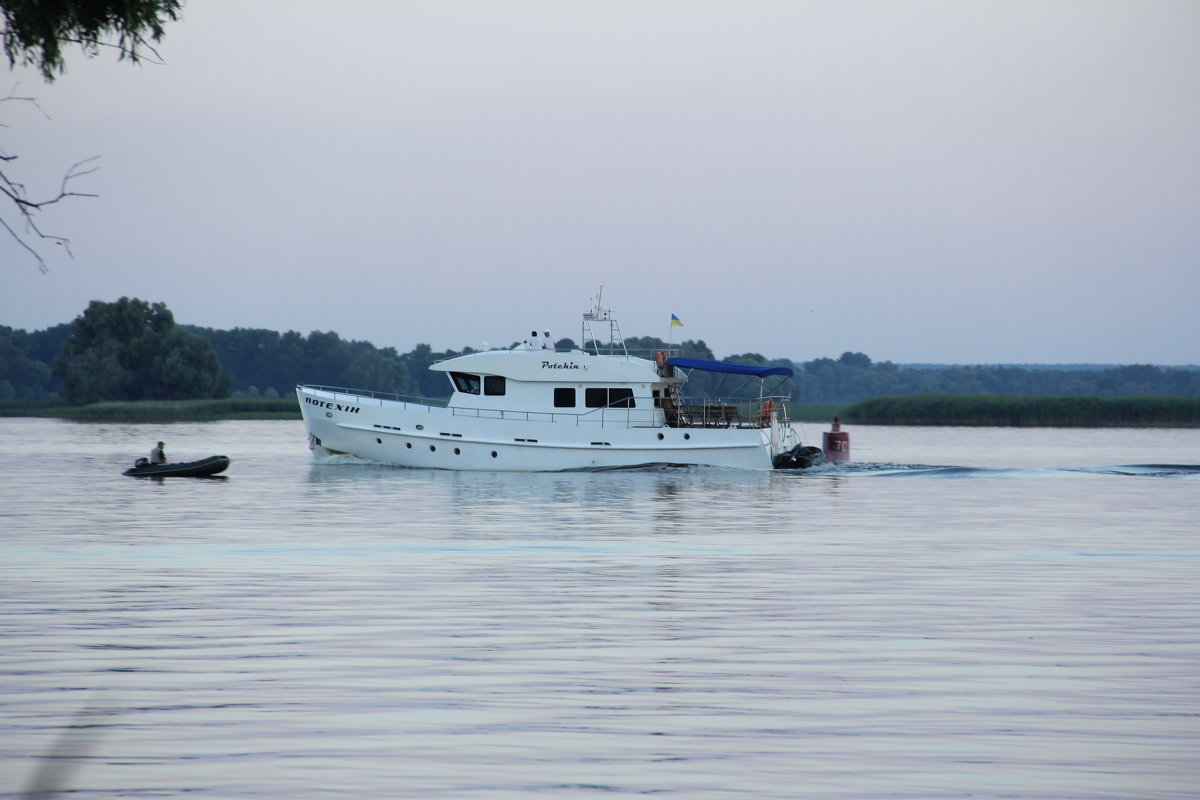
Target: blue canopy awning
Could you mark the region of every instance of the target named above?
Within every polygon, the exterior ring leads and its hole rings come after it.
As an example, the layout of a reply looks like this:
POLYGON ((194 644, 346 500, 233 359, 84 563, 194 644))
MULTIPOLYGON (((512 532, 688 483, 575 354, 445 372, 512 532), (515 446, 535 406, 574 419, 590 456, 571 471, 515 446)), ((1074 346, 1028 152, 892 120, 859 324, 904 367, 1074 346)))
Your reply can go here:
POLYGON ((771 366, 757 366, 736 364, 727 362, 680 357, 672 357, 666 361, 666 365, 712 372, 743 375, 749 375, 761 378, 778 375, 793 377, 793 370, 785 367, 771 366))

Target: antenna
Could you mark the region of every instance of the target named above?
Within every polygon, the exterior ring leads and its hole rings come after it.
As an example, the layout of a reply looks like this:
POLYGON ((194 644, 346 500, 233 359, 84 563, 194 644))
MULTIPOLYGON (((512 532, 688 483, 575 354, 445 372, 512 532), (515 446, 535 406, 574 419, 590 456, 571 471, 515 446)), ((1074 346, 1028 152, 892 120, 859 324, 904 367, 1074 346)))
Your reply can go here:
POLYGON ((581 328, 581 346, 586 347, 588 342, 591 342, 594 349, 599 352, 600 342, 593 333, 590 323, 597 322, 607 322, 609 326, 609 342, 608 347, 609 353, 613 354, 618 346, 625 355, 629 355, 618 325, 612 314, 611 310, 603 307, 603 297, 604 285, 601 284, 599 292, 595 298, 595 307, 583 313, 583 322, 581 328))
POLYGON ((603 308, 603 299, 604 284, 601 284, 599 292, 593 299, 595 303, 594 307, 583 315, 585 320, 604 320, 609 318, 610 311, 603 308))

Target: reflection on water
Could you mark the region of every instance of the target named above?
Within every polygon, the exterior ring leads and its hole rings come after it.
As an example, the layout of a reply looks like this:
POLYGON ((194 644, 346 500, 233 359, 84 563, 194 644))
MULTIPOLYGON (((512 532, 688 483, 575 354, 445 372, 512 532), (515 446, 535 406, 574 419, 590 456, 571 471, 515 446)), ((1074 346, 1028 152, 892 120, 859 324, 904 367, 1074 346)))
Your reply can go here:
POLYGON ((879 798, 890 797, 1185 798, 1196 786, 1200 558, 1195 536, 1200 433, 854 429, 856 463, 802 475, 688 468, 592 473, 458 473, 310 463, 299 422, 97 427, 33 420, 0 420, 0 437, 13 452, 0 466, 0 796, 16 796, 83 711, 105 734, 75 751, 67 781, 78 797, 532 797, 614 796, 879 798), (119 472, 159 437, 176 457, 224 452, 234 459, 226 481, 135 481, 119 472))

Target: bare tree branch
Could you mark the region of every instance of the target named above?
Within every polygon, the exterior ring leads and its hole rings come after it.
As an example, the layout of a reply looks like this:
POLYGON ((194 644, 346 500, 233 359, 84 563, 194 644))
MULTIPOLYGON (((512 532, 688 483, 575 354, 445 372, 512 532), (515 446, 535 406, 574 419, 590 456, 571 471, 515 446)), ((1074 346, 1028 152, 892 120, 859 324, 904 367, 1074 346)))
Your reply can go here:
MULTIPOLYGON (((16 211, 11 222, 6 216, 4 209, 0 209, 0 226, 25 250, 31 254, 41 272, 45 274, 49 271, 44 256, 34 245, 34 240, 43 240, 62 247, 69 257, 73 258, 69 240, 65 237, 46 233, 38 226, 35 214, 48 206, 55 205, 70 197, 97 197, 97 194, 75 191, 70 188, 71 181, 96 172, 99 168, 95 163, 100 157, 96 156, 72 164, 63 176, 57 194, 39 199, 31 198, 25 185, 14 178, 5 168, 19 159, 18 155, 8 153, 0 149, 0 194, 11 202, 16 211)), ((49 120, 49 116, 34 98, 17 96, 15 86, 9 96, 0 98, 0 103, 11 101, 25 102, 33 106, 49 120)))
MULTIPOLYGON (((115 49, 120 61, 162 63, 162 58, 152 43, 162 41, 167 23, 180 19, 183 0, 89 0, 85 2, 38 2, 34 0, 0 0, 0 45, 11 66, 35 65, 48 83, 65 70, 64 46, 78 45, 88 58, 115 49)), ((47 197, 33 197, 13 171, 17 156, 0 148, 0 227, 34 258, 43 274, 48 267, 37 246, 39 239, 62 246, 70 256, 69 241, 63 237, 47 234, 37 225, 36 214, 69 198, 96 196, 72 189, 73 182, 96 171, 95 157, 73 164, 64 175, 57 194, 47 197)), ((17 96, 15 88, 7 97, 0 97, 0 102, 27 102, 49 118, 33 98, 17 96)), ((9 127, 0 121, 0 130, 9 127)))

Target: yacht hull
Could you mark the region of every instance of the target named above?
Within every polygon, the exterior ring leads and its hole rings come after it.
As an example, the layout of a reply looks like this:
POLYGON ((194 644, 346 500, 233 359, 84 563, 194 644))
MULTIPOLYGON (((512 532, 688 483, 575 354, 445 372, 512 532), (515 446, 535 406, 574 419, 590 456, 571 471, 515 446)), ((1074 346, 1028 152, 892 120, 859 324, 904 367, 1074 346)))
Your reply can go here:
POLYGON ((314 457, 342 453, 373 462, 407 467, 486 471, 551 471, 618 468, 661 463, 771 470, 773 454, 799 443, 791 427, 670 427, 648 423, 642 425, 616 411, 599 420, 582 421, 577 415, 515 412, 488 412, 382 399, 367 395, 298 387, 297 393, 314 457))

